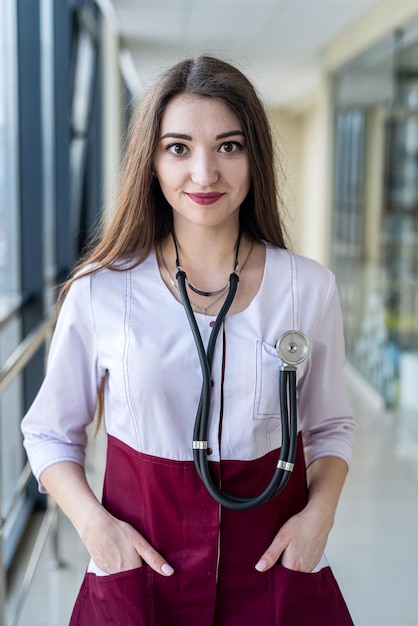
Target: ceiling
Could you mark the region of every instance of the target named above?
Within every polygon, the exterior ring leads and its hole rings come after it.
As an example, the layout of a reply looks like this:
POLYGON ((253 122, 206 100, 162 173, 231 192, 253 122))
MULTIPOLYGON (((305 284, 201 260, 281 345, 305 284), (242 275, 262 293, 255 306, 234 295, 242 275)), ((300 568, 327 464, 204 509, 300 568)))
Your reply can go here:
POLYGON ((139 96, 160 70, 183 58, 203 53, 211 53, 232 62, 243 70, 255 84, 268 104, 278 106, 286 106, 312 91, 319 80, 321 52, 326 44, 353 23, 380 0, 103 0, 99 3, 111 16, 122 36, 123 41, 130 54, 124 56, 125 74, 129 76, 130 85, 139 96))

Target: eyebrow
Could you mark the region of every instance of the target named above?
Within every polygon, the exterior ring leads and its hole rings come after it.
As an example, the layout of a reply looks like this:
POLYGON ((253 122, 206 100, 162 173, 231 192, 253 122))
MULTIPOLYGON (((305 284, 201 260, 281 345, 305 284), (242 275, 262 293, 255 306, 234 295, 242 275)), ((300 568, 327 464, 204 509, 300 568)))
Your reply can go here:
MULTIPOLYGON (((192 137, 189 135, 180 133, 172 132, 168 132, 162 136, 161 139, 172 138, 179 139, 183 139, 188 141, 192 141, 192 137)), ((239 130, 234 130, 230 131, 227 131, 216 136, 216 140, 224 139, 229 137, 238 136, 244 136, 243 131, 239 130)))
POLYGON ((244 132, 240 130, 235 130, 231 131, 228 131, 224 133, 222 133, 216 136, 216 138, 217 140, 226 138, 234 136, 244 136, 244 132))

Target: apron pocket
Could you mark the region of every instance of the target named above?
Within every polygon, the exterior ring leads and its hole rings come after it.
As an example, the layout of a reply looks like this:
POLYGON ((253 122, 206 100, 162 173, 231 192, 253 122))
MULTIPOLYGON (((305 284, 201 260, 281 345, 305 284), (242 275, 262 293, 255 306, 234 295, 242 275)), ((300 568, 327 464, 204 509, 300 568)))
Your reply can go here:
POLYGON ((300 572, 288 569, 280 565, 277 565, 272 569, 275 601, 275 614, 277 626, 299 626, 304 623, 310 626, 354 626, 343 598, 336 581, 329 566, 324 567, 320 571, 313 573, 300 572))
POLYGON ((147 617, 146 583, 148 566, 143 566, 135 569, 105 576, 100 576, 87 572, 74 608, 70 626, 121 626, 150 626, 147 617))

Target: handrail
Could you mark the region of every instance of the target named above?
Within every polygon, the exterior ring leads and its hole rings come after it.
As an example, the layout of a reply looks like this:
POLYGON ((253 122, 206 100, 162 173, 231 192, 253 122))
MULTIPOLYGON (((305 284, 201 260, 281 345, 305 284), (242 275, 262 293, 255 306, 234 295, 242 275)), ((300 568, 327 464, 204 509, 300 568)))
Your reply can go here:
POLYGON ((25 490, 32 476, 32 474, 29 462, 26 462, 17 482, 16 489, 12 499, 6 512, 1 511, 0 524, 0 536, 5 525, 8 519, 14 508, 17 504, 20 496, 25 490))
POLYGON ((11 381, 25 366, 42 345, 48 341, 54 325, 56 316, 52 315, 42 322, 30 332, 27 336, 18 346, 8 358, 0 369, 0 393, 6 388, 11 381))
POLYGON ((11 321, 19 316, 24 308, 32 299, 30 296, 25 298, 11 294, 10 298, 14 303, 11 305, 4 302, 9 300, 9 296, 2 297, 0 301, 1 305, 0 330, 6 327, 11 321), (3 309, 7 309, 5 314, 3 309))
MULTIPOLYGON (((52 313, 35 327, 15 349, 0 369, 0 394, 4 391, 12 381, 25 367, 42 345, 48 347, 56 320, 56 314, 52 313)), ((17 624, 18 617, 31 583, 41 554, 42 548, 51 529, 56 536, 58 518, 56 507, 52 505, 39 532, 25 571, 17 603, 10 622, 13 626, 17 624)), ((6 573, 3 561, 3 531, 8 519, 26 488, 31 477, 30 464, 26 463, 18 480, 14 495, 6 513, 2 512, 1 492, 0 496, 0 626, 6 626, 6 594, 7 586, 6 573)), ((55 563, 59 562, 55 540, 54 545, 55 552, 54 557, 55 563)))

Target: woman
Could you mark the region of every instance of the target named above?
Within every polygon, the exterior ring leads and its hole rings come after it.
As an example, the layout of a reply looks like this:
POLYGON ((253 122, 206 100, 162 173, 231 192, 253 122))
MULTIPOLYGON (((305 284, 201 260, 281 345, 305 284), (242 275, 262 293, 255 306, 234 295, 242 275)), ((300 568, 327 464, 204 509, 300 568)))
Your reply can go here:
POLYGON ((277 200, 272 142, 265 112, 250 82, 237 69, 217 59, 205 56, 181 62, 164 73, 140 106, 132 128, 122 179, 119 205, 110 226, 66 286, 67 292, 52 343, 45 382, 23 423, 26 448, 41 489, 52 495, 73 523, 92 557, 71 618, 71 625, 252 626, 256 623, 279 626, 345 626, 353 623, 323 553, 350 459, 354 424, 346 398, 342 373, 344 354, 341 318, 334 278, 327 269, 286 249, 277 200), (276 340, 288 329, 300 330, 308 337, 312 350, 297 372, 299 426, 298 445, 291 479, 280 494, 257 507, 241 511, 221 505, 210 495, 194 466, 192 445, 194 422, 202 388, 201 366, 179 291, 184 284, 205 347, 233 281, 239 278, 236 294, 216 342, 212 359, 209 433, 206 452, 213 481, 226 492, 246 498, 257 496, 268 484, 275 469, 281 442, 278 378, 282 364, 275 349, 276 340), (104 409, 108 448, 102 503, 98 502, 87 484, 83 466, 87 426, 94 418, 98 398, 104 409))

